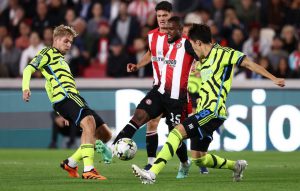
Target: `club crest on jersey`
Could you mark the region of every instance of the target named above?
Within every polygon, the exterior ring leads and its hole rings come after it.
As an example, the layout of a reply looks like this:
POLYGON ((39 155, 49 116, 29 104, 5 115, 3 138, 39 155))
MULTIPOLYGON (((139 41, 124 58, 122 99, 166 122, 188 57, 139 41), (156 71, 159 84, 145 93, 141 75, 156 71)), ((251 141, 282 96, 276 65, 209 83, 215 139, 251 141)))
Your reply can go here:
POLYGON ((152 104, 152 100, 150 99, 146 99, 146 101, 145 101, 147 105, 151 105, 152 104))
POLYGON ((181 48, 182 44, 180 41, 177 45, 176 43, 176 47, 177 49, 181 48))

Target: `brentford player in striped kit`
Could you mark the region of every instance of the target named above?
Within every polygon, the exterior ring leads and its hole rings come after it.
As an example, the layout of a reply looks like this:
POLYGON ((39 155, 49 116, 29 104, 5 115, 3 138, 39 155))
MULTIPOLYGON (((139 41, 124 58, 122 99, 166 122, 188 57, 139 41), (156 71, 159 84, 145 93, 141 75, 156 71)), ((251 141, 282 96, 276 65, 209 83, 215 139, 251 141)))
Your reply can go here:
MULTIPOLYGON (((176 32, 176 42, 168 43, 170 39, 166 34, 168 30, 167 22, 171 15, 172 5, 168 2, 164 1, 156 5, 156 11, 159 28, 150 31, 148 35, 149 45, 149 49, 141 61, 137 65, 133 64, 128 64, 128 72, 132 72, 135 71, 149 63, 150 59, 152 60, 154 82, 153 87, 137 107, 133 116, 129 122, 117 136, 114 143, 118 140, 125 137, 132 138, 136 131, 143 125, 151 120, 161 116, 162 113, 166 118, 166 122, 170 130, 172 130, 176 124, 180 123, 181 116, 185 107, 187 100, 187 80, 192 62, 193 62, 193 57, 185 52, 186 39, 181 37, 181 27, 178 28, 176 32)), ((150 168, 156 155, 157 143, 159 141, 154 142, 154 135, 158 140, 156 131, 157 125, 155 125, 155 129, 149 130, 149 126, 147 129, 147 136, 146 136, 148 156, 148 164, 145 169, 150 168)), ((186 144, 183 141, 177 152, 176 152, 181 162, 177 176, 177 178, 184 178, 188 175, 188 171, 190 166, 190 161, 188 161, 186 144)))

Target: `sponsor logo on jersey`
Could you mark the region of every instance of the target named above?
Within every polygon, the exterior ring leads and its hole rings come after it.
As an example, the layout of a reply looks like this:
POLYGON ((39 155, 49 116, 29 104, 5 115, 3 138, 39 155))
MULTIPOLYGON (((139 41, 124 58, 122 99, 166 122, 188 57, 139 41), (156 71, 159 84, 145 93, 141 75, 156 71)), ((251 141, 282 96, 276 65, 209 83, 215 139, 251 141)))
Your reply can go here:
POLYGON ((208 68, 209 69, 205 69, 201 70, 201 74, 202 82, 205 82, 211 78, 213 73, 212 69, 208 68))
POLYGON ((175 67, 176 65, 176 60, 165 60, 165 64, 167 64, 171 66, 171 67, 175 67))
POLYGON ((151 57, 152 62, 163 62, 165 60, 164 57, 160 57, 152 56, 152 59, 151 57))
POLYGON ((189 129, 193 129, 194 127, 194 125, 192 123, 188 125, 189 129))

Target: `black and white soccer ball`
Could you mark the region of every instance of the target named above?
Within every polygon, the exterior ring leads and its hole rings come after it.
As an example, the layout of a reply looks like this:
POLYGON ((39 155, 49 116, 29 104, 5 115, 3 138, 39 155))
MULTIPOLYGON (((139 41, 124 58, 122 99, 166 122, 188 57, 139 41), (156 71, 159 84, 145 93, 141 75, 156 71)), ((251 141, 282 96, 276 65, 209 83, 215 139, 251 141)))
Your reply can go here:
POLYGON ((128 138, 120 138, 115 144, 115 145, 113 149, 113 153, 115 157, 116 155, 120 160, 124 160, 125 161, 133 159, 137 151, 137 146, 135 142, 132 139, 128 138))

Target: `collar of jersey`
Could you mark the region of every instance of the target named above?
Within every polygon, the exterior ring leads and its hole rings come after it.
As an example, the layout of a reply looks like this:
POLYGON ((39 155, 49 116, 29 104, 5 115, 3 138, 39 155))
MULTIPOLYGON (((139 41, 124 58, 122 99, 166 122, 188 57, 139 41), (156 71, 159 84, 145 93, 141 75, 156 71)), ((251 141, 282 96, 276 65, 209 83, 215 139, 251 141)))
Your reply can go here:
POLYGON ((166 35, 166 33, 160 32, 159 28, 158 27, 156 33, 157 31, 158 35, 162 36, 166 35))
POLYGON ((52 47, 54 49, 59 52, 59 55, 60 53, 63 57, 63 54, 59 51, 61 50, 56 49, 58 48, 52 47))
POLYGON ((211 49, 205 58, 202 59, 201 62, 203 64, 206 62, 210 55, 213 49, 217 44, 218 43, 214 43, 211 49))

